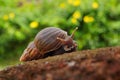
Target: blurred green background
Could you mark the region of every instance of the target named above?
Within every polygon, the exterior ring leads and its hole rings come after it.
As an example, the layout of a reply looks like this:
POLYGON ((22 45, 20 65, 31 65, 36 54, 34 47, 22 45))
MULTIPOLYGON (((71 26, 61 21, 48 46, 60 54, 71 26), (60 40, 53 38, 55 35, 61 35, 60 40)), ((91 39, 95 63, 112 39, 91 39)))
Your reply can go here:
POLYGON ((79 50, 88 49, 92 49, 101 47, 114 46, 120 46, 120 0, 0 0, 0 69, 9 65, 14 65, 12 64, 20 63, 19 58, 26 47, 30 41, 32 41, 37 33, 42 29, 46 27, 53 26, 58 27, 62 29, 67 31, 69 36, 75 27, 79 27, 78 31, 75 34, 75 38, 73 38, 77 41, 79 50))

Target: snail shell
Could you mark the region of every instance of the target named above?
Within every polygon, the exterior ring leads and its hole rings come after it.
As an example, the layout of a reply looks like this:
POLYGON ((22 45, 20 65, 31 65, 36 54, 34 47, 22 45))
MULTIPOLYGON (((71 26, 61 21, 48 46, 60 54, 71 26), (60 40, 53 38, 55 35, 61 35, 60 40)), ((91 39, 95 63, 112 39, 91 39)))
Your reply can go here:
POLYGON ((46 28, 42 30, 35 36, 34 41, 31 42, 24 51, 21 57, 20 56, 20 61, 27 61, 34 60, 47 57, 50 56, 61 54, 69 52, 72 52, 76 50, 77 45, 75 41, 73 39, 74 33, 77 29, 77 28, 74 30, 71 36, 68 36, 66 31, 60 29, 60 28, 53 27, 49 27, 47 28, 46 28))
POLYGON ((67 32, 64 31, 59 28, 51 27, 47 28, 46 28, 39 32, 36 36, 34 40, 34 42, 40 53, 43 55, 48 52, 54 51, 55 50, 61 47, 62 46, 61 42, 56 38, 58 37, 64 39, 65 39, 66 36, 67 38, 67 32))
POLYGON ((33 41, 29 43, 27 47, 23 52, 22 56, 20 57, 20 61, 29 61, 33 59, 37 59, 41 56, 38 54, 40 54, 38 49, 36 47, 33 41))

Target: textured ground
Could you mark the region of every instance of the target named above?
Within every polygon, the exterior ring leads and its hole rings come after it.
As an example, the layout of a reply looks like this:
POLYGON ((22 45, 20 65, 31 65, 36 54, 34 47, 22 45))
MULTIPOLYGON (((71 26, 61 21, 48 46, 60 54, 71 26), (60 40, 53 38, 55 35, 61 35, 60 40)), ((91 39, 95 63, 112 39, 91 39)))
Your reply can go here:
POLYGON ((89 50, 79 51, 67 54, 60 55, 38 60, 34 61, 26 62, 19 65, 8 68, 4 70, 0 71, 0 80, 120 80, 120 47, 110 47, 108 48, 102 48, 94 50, 89 50))

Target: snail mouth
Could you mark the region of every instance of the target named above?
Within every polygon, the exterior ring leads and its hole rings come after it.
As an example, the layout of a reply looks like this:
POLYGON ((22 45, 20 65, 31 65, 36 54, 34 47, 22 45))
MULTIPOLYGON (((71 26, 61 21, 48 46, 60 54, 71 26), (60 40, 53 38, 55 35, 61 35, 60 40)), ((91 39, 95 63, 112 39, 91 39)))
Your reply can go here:
POLYGON ((65 47, 64 45, 64 50, 66 51, 70 51, 75 48, 74 47, 74 46, 69 47, 66 45, 65 47))

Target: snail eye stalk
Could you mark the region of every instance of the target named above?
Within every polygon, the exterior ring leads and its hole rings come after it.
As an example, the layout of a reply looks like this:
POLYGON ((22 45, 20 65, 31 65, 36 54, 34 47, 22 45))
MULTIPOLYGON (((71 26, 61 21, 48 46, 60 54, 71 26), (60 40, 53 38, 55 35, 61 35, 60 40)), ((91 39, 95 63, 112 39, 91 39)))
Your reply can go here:
POLYGON ((78 28, 77 26, 72 33, 71 36, 72 39, 74 36, 74 34, 78 28))
POLYGON ((63 43, 65 43, 65 40, 61 38, 57 37, 57 39, 63 43))

